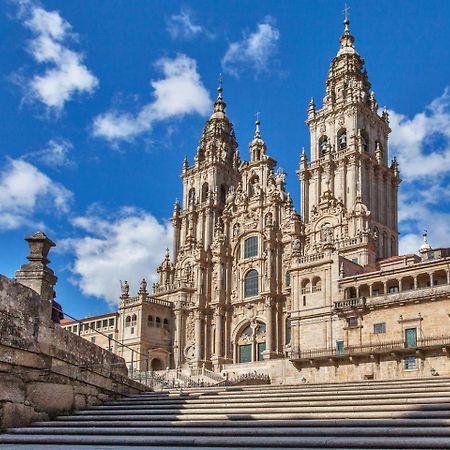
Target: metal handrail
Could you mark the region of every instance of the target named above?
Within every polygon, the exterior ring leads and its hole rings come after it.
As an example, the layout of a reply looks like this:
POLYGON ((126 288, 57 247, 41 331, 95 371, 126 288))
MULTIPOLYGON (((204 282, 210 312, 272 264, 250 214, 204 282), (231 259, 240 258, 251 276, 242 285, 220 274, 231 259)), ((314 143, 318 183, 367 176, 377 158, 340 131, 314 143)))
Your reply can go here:
POLYGON ((83 329, 87 328, 107 338, 108 340, 108 351, 112 352, 112 348, 111 343, 114 342, 120 346, 121 349, 126 348, 131 350, 131 361, 125 361, 126 364, 131 363, 130 371, 132 376, 134 369, 134 364, 142 361, 146 361, 146 371, 150 370, 149 369, 149 359, 148 355, 144 354, 121 342, 113 338, 99 330, 93 327, 88 323, 74 317, 52 304, 52 309, 64 315, 77 322, 78 326, 78 334, 80 337, 81 331, 80 325, 83 324, 83 329), (144 358, 142 359, 134 359, 135 354, 144 358))

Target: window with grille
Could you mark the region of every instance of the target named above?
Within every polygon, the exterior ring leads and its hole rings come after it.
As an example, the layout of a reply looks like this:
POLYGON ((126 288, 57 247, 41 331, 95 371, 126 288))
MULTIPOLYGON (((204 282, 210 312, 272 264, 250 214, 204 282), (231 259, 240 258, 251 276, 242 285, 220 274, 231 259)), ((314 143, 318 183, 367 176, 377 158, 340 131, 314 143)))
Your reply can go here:
POLYGON ((244 297, 249 297, 254 296, 258 294, 258 273, 256 270, 252 269, 246 274, 244 284, 244 297))
POLYGON ((386 323, 384 322, 380 323, 376 323, 373 325, 374 333, 375 334, 381 334, 386 332, 386 323))
POLYGON ((408 356, 404 358, 404 368, 408 370, 415 369, 417 368, 417 364, 416 357, 412 356, 408 356))
POLYGON ((258 254, 258 238, 257 236, 253 236, 245 240, 244 249, 244 258, 248 258, 257 256, 258 254))
POLYGON ((348 328, 356 328, 358 325, 358 321, 357 317, 351 317, 347 319, 347 324, 348 328))

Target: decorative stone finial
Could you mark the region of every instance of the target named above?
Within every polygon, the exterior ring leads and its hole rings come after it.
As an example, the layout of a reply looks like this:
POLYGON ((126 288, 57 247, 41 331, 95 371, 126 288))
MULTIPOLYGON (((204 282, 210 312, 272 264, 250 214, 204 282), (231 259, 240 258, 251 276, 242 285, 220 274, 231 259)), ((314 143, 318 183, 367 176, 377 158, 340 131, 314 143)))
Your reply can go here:
POLYGON ((120 283, 121 283, 121 299, 128 298, 129 296, 129 285, 127 281, 125 280, 122 284, 122 280, 120 283))
POLYGON ((41 305, 40 316, 41 320, 49 321, 51 317, 54 288, 57 278, 54 273, 47 265, 50 261, 47 259, 50 249, 56 245, 42 232, 39 231, 25 238, 29 245, 29 250, 28 263, 22 265, 15 275, 17 281, 21 284, 32 289, 40 295, 42 300, 41 305))
POLYGON ((51 248, 55 246, 55 243, 50 240, 43 232, 39 231, 31 235, 26 237, 25 239, 29 244, 30 254, 26 257, 30 261, 30 265, 39 266, 44 269, 50 262, 47 257, 49 252, 51 248))
POLYGON ((423 237, 423 242, 419 250, 419 253, 428 253, 432 248, 429 243, 428 240, 428 234, 427 230, 424 230, 422 235, 423 237))

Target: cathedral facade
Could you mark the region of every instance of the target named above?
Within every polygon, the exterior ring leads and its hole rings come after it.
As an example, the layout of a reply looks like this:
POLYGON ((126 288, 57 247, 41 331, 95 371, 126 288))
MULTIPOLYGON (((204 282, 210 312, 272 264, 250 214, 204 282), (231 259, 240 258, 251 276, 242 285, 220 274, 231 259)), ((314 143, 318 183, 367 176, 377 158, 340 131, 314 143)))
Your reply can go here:
POLYGON ((142 357, 139 369, 168 367, 179 370, 203 368, 236 374, 256 371, 270 375, 274 382, 285 383, 337 381, 442 375, 450 375, 450 249, 432 249, 425 236, 418 254, 398 256, 398 191, 401 180, 397 161, 388 159, 389 116, 386 109, 380 112, 362 58, 356 51, 347 18, 339 49, 329 68, 322 105, 318 107, 313 100, 309 103, 306 122, 310 131, 310 161, 302 150, 298 172, 301 190, 301 215, 296 212, 290 195, 285 189, 285 173, 277 168, 262 136, 258 119, 254 136, 249 145, 249 160, 241 160, 233 126, 228 116, 221 86, 211 116, 204 126, 193 165, 184 160, 182 170, 183 195, 181 203, 176 201, 173 212, 173 249, 158 268, 158 279, 149 295, 144 280, 136 297, 130 297, 128 285, 123 288, 120 304, 117 335, 136 348, 142 357), (155 317, 165 319, 162 336, 155 334, 155 317))

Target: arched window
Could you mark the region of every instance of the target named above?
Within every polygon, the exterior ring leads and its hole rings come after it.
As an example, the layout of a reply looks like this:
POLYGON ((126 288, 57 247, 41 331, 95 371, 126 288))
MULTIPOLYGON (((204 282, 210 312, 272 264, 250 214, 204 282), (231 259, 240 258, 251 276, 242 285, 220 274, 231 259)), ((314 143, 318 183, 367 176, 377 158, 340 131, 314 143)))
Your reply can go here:
POLYGON ((248 258, 257 256, 258 254, 258 238, 257 236, 253 236, 246 239, 244 245, 244 258, 248 258))
POLYGON ((246 273, 244 284, 244 296, 245 298, 255 296, 258 294, 258 272, 254 269, 253 269, 246 273))
POLYGON ((156 317, 156 327, 159 328, 161 327, 161 319, 160 317, 156 317))
POLYGON ((127 316, 125 320, 125 327, 130 327, 131 323, 131 317, 129 316, 127 316))
POLYGON ((148 324, 150 327, 154 327, 154 317, 151 315, 149 315, 148 318, 148 324))
POLYGON ((169 330, 169 323, 167 318, 166 317, 163 321, 163 328, 167 330, 169 330))
POLYGON ((320 277, 315 277, 312 282, 312 292, 317 292, 321 291, 321 281, 320 277))
POLYGON ((319 141, 319 156, 322 157, 327 153, 328 149, 328 137, 325 135, 321 137, 319 141))
POLYGON ((341 150, 347 148, 347 133, 346 129, 341 129, 338 133, 338 148, 341 150))
POLYGON ((202 194, 201 201, 204 202, 208 199, 209 186, 207 182, 205 182, 202 186, 202 194))
POLYGON ((136 314, 133 314, 132 318, 131 319, 131 326, 136 326, 137 318, 136 314))

